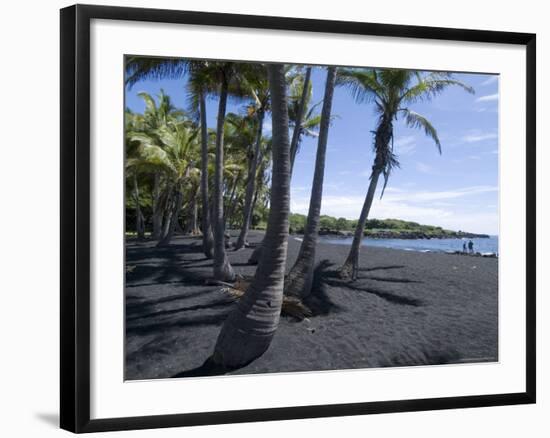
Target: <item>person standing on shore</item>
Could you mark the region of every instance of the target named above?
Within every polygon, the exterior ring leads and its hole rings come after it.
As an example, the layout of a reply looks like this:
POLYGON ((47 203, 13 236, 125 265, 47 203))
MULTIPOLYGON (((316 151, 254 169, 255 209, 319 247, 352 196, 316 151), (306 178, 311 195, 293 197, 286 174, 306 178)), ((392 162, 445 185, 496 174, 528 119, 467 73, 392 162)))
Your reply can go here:
POLYGON ((468 248, 470 254, 471 252, 471 255, 474 251, 474 245, 472 240, 471 239, 468 243, 468 248))
POLYGON ((467 246, 466 242, 463 242, 463 251, 461 252, 466 253, 467 251, 467 246))

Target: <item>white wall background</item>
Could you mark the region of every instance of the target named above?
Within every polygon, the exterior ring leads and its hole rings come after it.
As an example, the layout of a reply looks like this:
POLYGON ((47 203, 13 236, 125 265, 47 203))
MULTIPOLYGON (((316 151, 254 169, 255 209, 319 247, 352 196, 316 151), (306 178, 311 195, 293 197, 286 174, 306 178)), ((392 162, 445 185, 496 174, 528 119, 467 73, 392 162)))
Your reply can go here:
MULTIPOLYGON (((1 192, 0 237, 0 428, 2 437, 49 437, 67 434, 57 429, 58 405, 58 361, 59 211, 58 116, 59 90, 58 9, 71 3, 57 0, 47 2, 26 1, 4 3, 1 16, 0 119, 0 188, 1 192)), ((538 34, 538 222, 538 345, 539 349, 538 404, 534 406, 521 406, 279 422, 117 433, 117 436, 146 436, 165 437, 185 435, 191 437, 239 436, 244 437, 308 436, 329 437, 335 436, 436 437, 522 436, 545 437, 550 433, 550 380, 545 375, 550 363, 548 342, 550 323, 546 316, 549 301, 543 296, 549 282, 549 257, 542 248, 550 246, 550 234, 542 228, 548 218, 550 177, 542 173, 550 164, 550 158, 542 147, 548 140, 548 109, 542 104, 550 99, 550 89, 546 80, 550 72, 548 57, 550 42, 549 14, 543 1, 527 0, 520 2, 465 0, 448 4, 439 0, 394 0, 390 2, 361 2, 350 0, 334 2, 283 0, 268 2, 245 0, 206 0, 191 2, 168 0, 146 1, 102 0, 101 4, 286 16, 530 32, 538 34)))

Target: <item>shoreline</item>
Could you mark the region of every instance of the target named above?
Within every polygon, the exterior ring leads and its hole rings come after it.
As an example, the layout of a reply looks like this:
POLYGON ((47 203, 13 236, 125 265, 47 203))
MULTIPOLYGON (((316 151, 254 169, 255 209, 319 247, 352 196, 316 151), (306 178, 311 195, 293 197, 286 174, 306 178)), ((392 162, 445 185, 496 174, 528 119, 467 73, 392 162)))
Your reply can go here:
MULTIPOLYGON (((465 256, 476 257, 483 257, 498 258, 498 252, 490 251, 474 251, 473 253, 460 251, 460 250, 429 249, 411 248, 396 248, 391 246, 371 245, 377 248, 383 248, 400 251, 423 253, 428 253, 445 254, 465 256)), ((340 245, 348 247, 350 245, 327 241, 322 238, 326 238, 326 237, 343 240, 350 237, 338 236, 320 235, 321 239, 319 239, 318 244, 329 245, 340 245)), ((371 239, 375 241, 382 240, 403 240, 407 241, 416 240, 431 240, 429 239, 403 239, 399 238, 375 239, 365 235, 363 242, 367 239, 371 239)), ((288 236, 299 242, 301 242, 303 238, 303 234, 292 234, 288 236)), ((362 243, 361 247, 366 247, 370 246, 362 243)), ((447 238, 450 240, 456 240, 459 238, 447 238)), ((440 241, 445 239, 436 239, 440 241)))

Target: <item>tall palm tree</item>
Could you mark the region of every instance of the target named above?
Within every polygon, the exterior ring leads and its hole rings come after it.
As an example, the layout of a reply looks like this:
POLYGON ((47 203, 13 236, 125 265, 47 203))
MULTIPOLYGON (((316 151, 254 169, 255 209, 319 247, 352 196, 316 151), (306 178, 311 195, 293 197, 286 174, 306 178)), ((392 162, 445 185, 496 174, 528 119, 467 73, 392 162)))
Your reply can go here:
POLYGON ((337 72, 335 67, 329 67, 327 73, 318 143, 308 215, 302 243, 296 260, 285 281, 285 294, 305 299, 310 294, 313 280, 316 247, 318 238, 319 224, 323 187, 326 153, 333 96, 337 72))
POLYGON ((257 171, 260 160, 260 150, 262 142, 262 136, 264 119, 266 114, 269 110, 270 101, 269 86, 267 77, 264 73, 263 75, 257 75, 249 81, 248 80, 250 92, 254 100, 253 104, 249 108, 249 114, 255 116, 257 126, 257 130, 254 148, 251 154, 243 212, 242 228, 235 246, 235 250, 239 250, 247 245, 247 235, 249 230, 252 214, 253 200, 255 189, 257 171))
POLYGON ((341 275, 346 278, 356 279, 358 270, 359 250, 364 234, 364 230, 380 176, 384 177, 382 196, 392 170, 399 165, 398 158, 393 149, 393 141, 394 135, 393 124, 399 117, 403 118, 407 126, 420 129, 435 142, 437 149, 441 154, 441 144, 436 130, 427 118, 411 110, 408 106, 417 102, 430 99, 438 95, 450 86, 458 86, 471 93, 475 92, 471 87, 453 78, 451 73, 438 72, 426 73, 418 71, 398 69, 345 69, 340 72, 338 78, 338 84, 348 88, 358 103, 374 102, 378 118, 377 125, 374 134, 373 148, 375 156, 366 197, 362 208, 348 257, 340 270, 341 275))
POLYGON ((228 95, 230 83, 236 76, 235 64, 228 62, 216 65, 219 83, 219 102, 217 118, 215 156, 214 187, 214 256, 213 267, 214 279, 221 281, 233 281, 235 278, 235 274, 229 262, 226 251, 225 244, 225 231, 224 210, 223 187, 224 147, 224 128, 228 95))
POLYGON ((288 219, 290 204, 290 145, 288 131, 288 112, 284 71, 284 66, 279 64, 269 64, 267 68, 271 95, 273 135, 273 153, 272 186, 268 224, 264 241, 264 251, 254 277, 248 289, 224 323, 220 333, 211 359, 216 365, 225 369, 232 369, 244 366, 263 354, 269 346, 279 323, 283 296, 284 276, 287 252, 288 226, 288 219))
POLYGON ((203 252, 207 258, 213 258, 213 236, 211 222, 209 201, 208 178, 208 161, 209 157, 208 150, 208 132, 206 108, 206 96, 210 88, 212 88, 212 75, 210 63, 207 61, 190 61, 190 77, 187 85, 191 104, 192 112, 198 116, 200 122, 201 136, 201 179, 200 183, 201 201, 201 222, 203 246, 203 252))
MULTIPOLYGON (((291 175, 292 176, 295 159, 299 150, 301 140, 304 134, 311 137, 317 137, 317 133, 313 130, 320 124, 320 116, 315 114, 315 109, 317 105, 309 106, 312 94, 311 77, 312 67, 308 66, 302 75, 301 68, 287 71, 287 82, 290 88, 290 95, 288 100, 289 110, 289 121, 293 126, 293 133, 290 145, 291 175)), ((249 264, 257 264, 261 256, 263 249, 263 240, 255 248, 251 254, 248 261, 249 264)))

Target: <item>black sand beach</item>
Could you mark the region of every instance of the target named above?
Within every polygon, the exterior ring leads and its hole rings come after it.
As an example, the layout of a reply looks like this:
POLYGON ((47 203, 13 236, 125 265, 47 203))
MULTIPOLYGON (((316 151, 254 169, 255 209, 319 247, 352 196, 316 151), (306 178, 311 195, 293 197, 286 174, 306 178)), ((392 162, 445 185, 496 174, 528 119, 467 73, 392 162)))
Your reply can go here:
MULTIPOLYGON (((346 257, 349 248, 343 245, 319 244, 317 248, 318 268, 312 297, 307 303, 315 315, 302 321, 283 316, 272 345, 264 355, 249 365, 230 374, 241 374, 423 365, 497 361, 498 357, 498 259, 437 253, 422 253, 379 248, 362 248, 359 279, 355 282, 339 280, 334 271, 346 257)), ((127 241, 126 310, 126 352, 125 375, 126 380, 165 378, 187 373, 200 367, 211 354, 222 323, 234 304, 234 299, 218 286, 204 285, 211 276, 213 262, 203 257, 200 238, 175 237, 167 248, 155 248, 155 242, 127 241)), ((237 252, 227 251, 236 273, 251 277, 256 267, 247 264, 252 249, 245 249, 237 252)), ((300 243, 292 235, 289 239, 288 268, 294 262, 300 243)), ((250 243, 258 243, 262 236, 259 232, 250 232, 250 243)))

